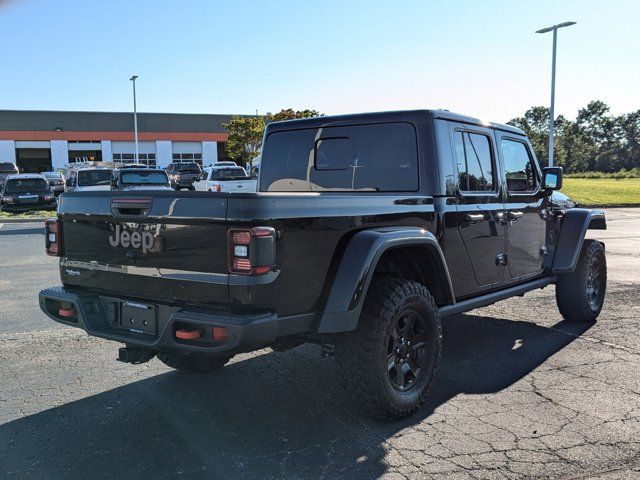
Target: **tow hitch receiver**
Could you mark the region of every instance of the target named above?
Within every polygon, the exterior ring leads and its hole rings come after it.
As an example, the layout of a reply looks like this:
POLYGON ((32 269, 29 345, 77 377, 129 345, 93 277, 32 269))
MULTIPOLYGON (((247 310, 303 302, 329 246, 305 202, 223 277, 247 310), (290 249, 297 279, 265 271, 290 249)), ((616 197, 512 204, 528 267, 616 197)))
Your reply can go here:
POLYGON ((117 360, 124 363, 141 364, 147 362, 153 358, 156 354, 155 352, 146 348, 140 347, 127 346, 119 348, 119 355, 117 360))

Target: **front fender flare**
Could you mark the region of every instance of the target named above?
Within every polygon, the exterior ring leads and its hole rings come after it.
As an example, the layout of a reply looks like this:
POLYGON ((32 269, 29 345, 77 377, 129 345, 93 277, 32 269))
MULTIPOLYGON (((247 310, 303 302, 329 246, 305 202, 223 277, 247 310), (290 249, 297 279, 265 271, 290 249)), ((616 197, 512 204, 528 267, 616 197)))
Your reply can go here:
POLYGON ((389 227, 361 231, 354 235, 348 244, 342 256, 318 325, 318 333, 332 333, 350 331, 356 328, 365 297, 380 258, 389 249, 407 246, 423 246, 432 250, 437 261, 441 262, 441 271, 446 280, 447 284, 444 289, 447 293, 448 303, 456 303, 450 277, 442 251, 436 237, 430 232, 419 228, 397 227, 389 227))
POLYGON ((606 221, 604 212, 601 210, 578 208, 573 208, 566 211, 562 220, 554 257, 552 268, 553 273, 568 273, 573 271, 576 267, 586 233, 587 229, 606 229, 606 221))

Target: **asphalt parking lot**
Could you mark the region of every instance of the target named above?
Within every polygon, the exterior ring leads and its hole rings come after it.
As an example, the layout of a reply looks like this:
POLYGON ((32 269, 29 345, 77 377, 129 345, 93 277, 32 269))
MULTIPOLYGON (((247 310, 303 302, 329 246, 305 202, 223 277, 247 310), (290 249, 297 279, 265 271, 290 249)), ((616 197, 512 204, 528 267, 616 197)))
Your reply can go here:
POLYGON ((419 414, 397 423, 366 419, 353 410, 337 385, 335 361, 321 358, 318 346, 303 346, 283 354, 266 350, 238 356, 223 371, 209 376, 186 375, 172 371, 156 360, 137 366, 116 363, 117 344, 87 337, 83 332, 53 324, 37 307, 37 290, 58 283, 56 259, 45 256, 41 229, 39 224, 3 224, 0 232, 0 479, 44 478, 154 478, 421 478, 640 478, 640 209, 614 209, 607 211, 609 230, 594 234, 606 242, 609 268, 609 288, 602 316, 596 325, 573 325, 563 322, 556 308, 553 287, 446 320, 443 325, 444 347, 442 366, 428 405, 419 414))

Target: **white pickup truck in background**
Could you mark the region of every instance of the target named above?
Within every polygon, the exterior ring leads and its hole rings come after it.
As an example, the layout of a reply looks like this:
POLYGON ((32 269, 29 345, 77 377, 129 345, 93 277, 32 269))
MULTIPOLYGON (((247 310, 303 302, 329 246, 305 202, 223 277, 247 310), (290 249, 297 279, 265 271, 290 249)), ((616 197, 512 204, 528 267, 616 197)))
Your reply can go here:
POLYGON ((231 192, 256 192, 257 188, 257 180, 250 177, 242 166, 223 164, 216 164, 204 168, 200 180, 194 182, 195 191, 231 192))

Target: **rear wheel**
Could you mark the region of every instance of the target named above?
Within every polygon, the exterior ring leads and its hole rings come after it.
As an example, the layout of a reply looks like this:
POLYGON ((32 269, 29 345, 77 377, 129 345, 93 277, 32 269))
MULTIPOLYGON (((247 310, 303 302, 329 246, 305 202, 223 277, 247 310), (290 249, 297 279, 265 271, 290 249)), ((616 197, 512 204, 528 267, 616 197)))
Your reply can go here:
POLYGON ((371 414, 397 418, 412 414, 425 400, 433 382, 441 354, 441 329, 440 320, 433 298, 424 286, 414 281, 384 277, 374 278, 366 299, 362 314, 355 331, 341 334, 336 344, 336 359, 339 365, 341 383, 359 407, 371 414))
POLYGON ((606 257, 602 243, 594 240, 584 240, 580 256, 574 272, 559 275, 556 287, 556 297, 558 308, 565 320, 573 322, 595 322, 603 306, 606 289, 607 277, 606 257))
POLYGON ((166 365, 170 367, 178 370, 201 374, 208 373, 221 369, 233 356, 227 355, 223 356, 217 355, 210 355, 198 353, 186 354, 159 352, 156 357, 166 365))

